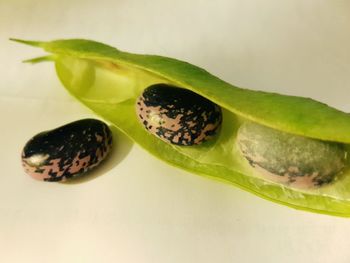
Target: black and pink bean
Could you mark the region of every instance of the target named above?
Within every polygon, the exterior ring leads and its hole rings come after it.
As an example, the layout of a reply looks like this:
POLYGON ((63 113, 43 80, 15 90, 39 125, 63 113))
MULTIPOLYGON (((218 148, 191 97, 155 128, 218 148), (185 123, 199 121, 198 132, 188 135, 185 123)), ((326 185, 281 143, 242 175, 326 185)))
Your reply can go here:
POLYGON ((221 108, 217 105, 209 100, 189 90, 165 84, 155 84, 145 89, 136 102, 136 111, 139 119, 143 126, 152 134, 169 143, 177 145, 183 145, 187 146, 200 144, 209 139, 215 135, 222 121, 222 115, 221 108))
POLYGON ((26 144, 22 152, 22 165, 27 173, 35 179, 46 181, 62 181, 82 174, 100 164, 110 151, 112 146, 112 133, 108 126, 101 121, 94 119, 85 119, 73 122, 49 131, 41 132, 30 139, 26 144))

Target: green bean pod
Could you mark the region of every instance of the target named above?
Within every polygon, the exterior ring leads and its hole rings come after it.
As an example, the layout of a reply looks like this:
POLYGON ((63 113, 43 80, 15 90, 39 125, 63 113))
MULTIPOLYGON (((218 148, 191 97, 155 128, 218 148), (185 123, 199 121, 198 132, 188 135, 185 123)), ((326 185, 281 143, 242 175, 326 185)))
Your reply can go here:
POLYGON ((298 209, 339 216, 350 216, 350 176, 348 152, 350 148, 350 115, 311 99, 239 88, 232 85, 191 64, 167 57, 127 53, 107 45, 89 40, 76 39, 41 42, 12 39, 19 42, 41 48, 50 53, 50 55, 33 59, 27 62, 54 61, 59 78, 67 90, 77 99, 97 114, 114 125, 147 151, 165 162, 188 171, 232 184, 266 199, 298 209), (160 83, 190 90, 208 99, 221 107, 223 116, 221 128, 215 138, 202 144, 184 147, 167 143, 146 131, 137 118, 135 111, 135 103, 137 99, 147 87, 160 83), (311 187, 306 187, 299 179, 305 175, 311 181, 316 183, 311 187), (280 156, 284 164, 271 165, 270 159, 275 162, 280 156), (289 174, 289 180, 280 180, 282 175, 289 174), (300 163, 300 167, 293 166, 293 160, 300 163), (260 170, 264 170, 268 176, 263 176, 260 170), (293 159, 293 154, 299 157, 293 159))

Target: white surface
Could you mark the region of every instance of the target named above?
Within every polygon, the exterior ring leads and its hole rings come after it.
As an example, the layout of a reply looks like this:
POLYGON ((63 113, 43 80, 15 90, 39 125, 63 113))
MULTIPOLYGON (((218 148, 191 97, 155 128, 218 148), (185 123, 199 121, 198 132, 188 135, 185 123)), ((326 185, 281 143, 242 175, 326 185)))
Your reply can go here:
POLYGON ((1 172, 0 179, 0 262, 126 262, 130 263, 251 262, 321 262, 350 263, 350 220, 298 211, 266 201, 228 185, 193 175, 171 167, 157 160, 121 136, 117 138, 116 150, 105 166, 98 170, 91 180, 75 184, 38 183, 25 175, 20 165, 20 151, 26 141, 34 134, 92 114, 67 95, 58 81, 51 62, 33 66, 19 63, 23 60, 43 53, 39 50, 9 42, 8 37, 44 40, 75 37, 94 39, 131 52, 162 54, 185 60, 205 68, 223 79, 239 86, 312 97, 346 111, 350 111, 349 89, 350 85, 350 28, 350 1, 259 0, 179 1, 147 1, 125 0, 111 1, 63 0, 0 0, 0 56, 1 60, 0 109, 1 126, 0 147, 1 172))

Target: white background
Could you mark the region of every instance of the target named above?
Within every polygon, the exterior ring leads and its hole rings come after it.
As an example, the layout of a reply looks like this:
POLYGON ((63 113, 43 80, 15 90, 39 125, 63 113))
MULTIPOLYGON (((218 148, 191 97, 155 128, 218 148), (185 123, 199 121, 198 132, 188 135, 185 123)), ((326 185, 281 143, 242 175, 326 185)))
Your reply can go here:
POLYGON ((47 0, 0 0, 0 121, 0 165, 0 262, 125 262, 129 263, 252 262, 319 262, 350 263, 350 220, 298 211, 266 201, 229 185, 200 177, 169 166, 151 156, 120 134, 116 137, 115 150, 105 165, 90 175, 89 179, 70 184, 43 183, 33 180, 23 172, 20 163, 20 152, 26 141, 35 134, 84 117, 94 117, 91 112, 72 99, 60 85, 51 62, 35 65, 22 64, 21 60, 41 55, 42 51, 8 41, 9 37, 42 40, 77 37, 97 40, 130 52, 159 54, 178 58, 202 67, 225 80, 242 87, 310 97, 350 112, 350 1, 260 0, 220 0, 216 1, 180 0, 137 1, 133 0, 47 0))

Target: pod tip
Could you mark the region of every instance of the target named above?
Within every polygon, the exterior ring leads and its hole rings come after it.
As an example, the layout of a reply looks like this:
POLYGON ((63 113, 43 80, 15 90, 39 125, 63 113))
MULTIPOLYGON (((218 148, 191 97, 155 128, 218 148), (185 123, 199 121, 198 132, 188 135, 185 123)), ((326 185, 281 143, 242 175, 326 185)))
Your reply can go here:
POLYGON ((14 38, 9 38, 10 41, 12 41, 28 45, 36 47, 42 47, 45 42, 37 41, 26 40, 14 38))

